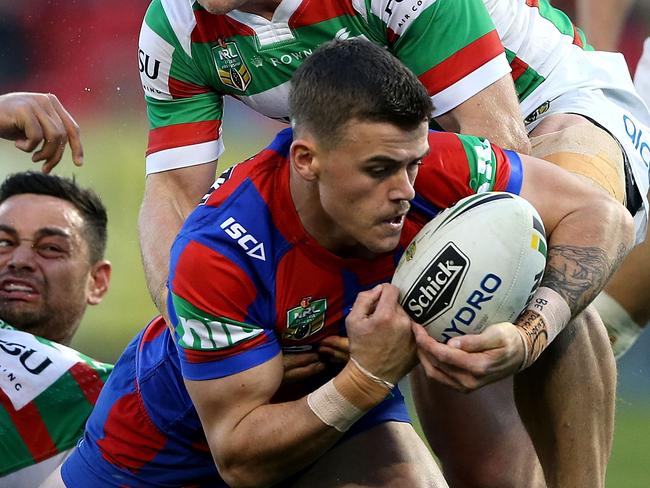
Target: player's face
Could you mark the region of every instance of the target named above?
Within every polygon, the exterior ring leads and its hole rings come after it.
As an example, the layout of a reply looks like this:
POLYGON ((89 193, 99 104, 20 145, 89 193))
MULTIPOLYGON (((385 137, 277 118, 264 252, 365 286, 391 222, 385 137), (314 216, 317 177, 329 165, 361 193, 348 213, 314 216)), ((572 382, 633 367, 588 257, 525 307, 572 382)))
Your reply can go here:
POLYGON ((22 194, 11 197, 0 205, 0 318, 17 328, 61 342, 67 341, 73 334, 84 311, 92 284, 88 245, 82 235, 83 223, 81 214, 71 203, 51 196, 31 194, 22 194))
POLYGON ((330 222, 331 233, 343 250, 347 248, 354 254, 376 254, 391 251, 398 245, 406 214, 415 195, 413 186, 421 160, 428 151, 428 128, 424 122, 416 130, 406 131, 388 123, 355 121, 348 124, 344 138, 334 147, 329 149, 319 162, 320 172, 318 177, 321 205, 330 222), (356 247, 360 252, 352 251, 356 247))

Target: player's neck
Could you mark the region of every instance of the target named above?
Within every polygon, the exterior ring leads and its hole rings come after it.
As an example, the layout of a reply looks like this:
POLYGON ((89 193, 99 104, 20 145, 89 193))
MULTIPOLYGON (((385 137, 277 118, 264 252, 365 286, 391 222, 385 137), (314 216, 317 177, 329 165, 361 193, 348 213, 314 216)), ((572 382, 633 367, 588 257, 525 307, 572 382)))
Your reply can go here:
POLYGON ((281 2, 281 0, 251 0, 237 10, 249 13, 254 14, 267 19, 267 20, 271 20, 275 11, 281 2))

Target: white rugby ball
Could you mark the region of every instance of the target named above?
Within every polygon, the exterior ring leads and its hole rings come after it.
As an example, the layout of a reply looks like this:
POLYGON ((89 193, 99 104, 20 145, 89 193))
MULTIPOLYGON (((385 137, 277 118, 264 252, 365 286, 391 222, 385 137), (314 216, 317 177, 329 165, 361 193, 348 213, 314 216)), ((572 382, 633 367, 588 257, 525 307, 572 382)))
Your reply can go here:
POLYGON ((487 192, 464 198, 437 216, 421 229, 411 242, 400 259, 392 281, 400 290, 400 303, 415 322, 422 324, 434 339, 445 343, 453 337, 479 333, 490 325, 504 321, 513 322, 526 306, 541 281, 546 263, 546 240, 542 220, 533 206, 523 198, 509 193, 487 192))

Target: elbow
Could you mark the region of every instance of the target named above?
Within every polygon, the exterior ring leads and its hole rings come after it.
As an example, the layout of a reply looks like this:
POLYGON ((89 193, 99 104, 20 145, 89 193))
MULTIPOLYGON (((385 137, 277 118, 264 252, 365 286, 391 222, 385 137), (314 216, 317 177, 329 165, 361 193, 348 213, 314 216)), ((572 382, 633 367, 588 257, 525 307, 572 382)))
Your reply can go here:
POLYGON ((245 460, 239 459, 229 463, 218 463, 216 464, 221 477, 230 488, 265 488, 270 486, 280 479, 272 479, 265 470, 261 469, 259 465, 255 466, 250 463, 246 463, 245 460))
POLYGON ((635 242, 635 226, 633 217, 625 207, 611 198, 606 199, 601 199, 601 206, 605 207, 601 213, 604 217, 601 222, 606 225, 607 233, 611 238, 616 240, 615 244, 616 250, 616 260, 618 265, 622 256, 626 255, 632 248, 635 242))

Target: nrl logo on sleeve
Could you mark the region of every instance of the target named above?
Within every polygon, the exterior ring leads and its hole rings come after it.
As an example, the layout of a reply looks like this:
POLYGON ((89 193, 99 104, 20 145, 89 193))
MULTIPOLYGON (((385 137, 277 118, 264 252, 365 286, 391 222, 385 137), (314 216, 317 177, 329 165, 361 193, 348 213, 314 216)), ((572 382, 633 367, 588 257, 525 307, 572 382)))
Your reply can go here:
POLYGON ((325 321, 325 315, 327 307, 327 301, 325 298, 312 301, 312 297, 305 297, 300 301, 300 305, 287 311, 287 326, 286 330, 282 335, 282 339, 293 340, 301 340, 309 336, 314 334, 323 328, 325 321))
POLYGON ((237 45, 233 42, 222 42, 212 48, 213 56, 219 78, 223 84, 230 87, 241 91, 245 91, 249 85, 251 80, 251 74, 243 60, 237 45))

